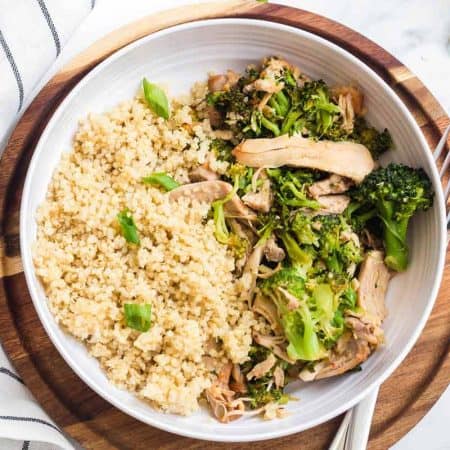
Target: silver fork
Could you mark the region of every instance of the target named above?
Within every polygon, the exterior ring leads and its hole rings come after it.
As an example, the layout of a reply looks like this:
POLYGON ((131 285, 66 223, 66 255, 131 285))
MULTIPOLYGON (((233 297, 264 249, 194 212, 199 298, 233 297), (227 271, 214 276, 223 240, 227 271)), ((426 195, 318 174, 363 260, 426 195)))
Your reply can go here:
MULTIPOLYGON (((347 412, 328 450, 362 450, 366 448, 373 415, 379 390, 378 386, 355 406, 347 412)), ((450 126, 448 126, 444 132, 440 140, 433 153, 434 160, 437 161, 441 155, 444 148, 450 132, 450 126)), ((450 165, 450 152, 448 152, 439 173, 440 178, 443 182, 445 174, 449 171, 450 165)), ((450 195, 450 178, 444 189, 444 198, 446 203, 450 195)), ((450 226, 450 210, 447 216, 447 230, 450 226)), ((447 240, 447 244, 449 243, 450 235, 450 231, 447 240)))

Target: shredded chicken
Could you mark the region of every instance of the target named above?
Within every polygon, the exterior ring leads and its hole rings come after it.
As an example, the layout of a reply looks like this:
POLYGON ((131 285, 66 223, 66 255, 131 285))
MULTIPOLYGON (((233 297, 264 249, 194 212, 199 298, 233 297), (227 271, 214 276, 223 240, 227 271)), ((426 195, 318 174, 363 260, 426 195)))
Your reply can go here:
POLYGON ((294 167, 307 167, 337 174, 351 179, 357 183, 361 182, 375 167, 370 151, 363 145, 352 142, 315 141, 298 135, 290 136, 285 135, 275 138, 248 139, 236 146, 233 153, 239 163, 252 167, 259 167, 274 168, 286 165, 294 167))
MULTIPOLYGON (((183 185, 169 192, 169 198, 172 202, 182 197, 188 197, 197 201, 209 204, 216 200, 222 199, 232 191, 233 187, 229 183, 219 180, 213 180, 183 185)), ((256 214, 246 206, 236 194, 224 205, 224 207, 226 214, 232 217, 236 217, 249 220, 256 220, 256 214)))
POLYGON ((344 94, 346 95, 340 94, 338 100, 338 104, 342 118, 342 127, 346 132, 350 133, 353 131, 354 125, 355 114, 352 102, 352 98, 350 94, 344 94))
POLYGON ((208 88, 210 92, 226 91, 236 85, 240 77, 237 73, 232 70, 228 70, 226 74, 227 75, 221 74, 210 75, 208 79, 208 88))
POLYGON ((337 195, 326 195, 318 197, 317 201, 318 201, 320 205, 320 209, 316 213, 321 215, 338 214, 342 214, 350 203, 350 198, 346 195, 341 194, 337 195))
POLYGON ((362 115, 364 112, 364 106, 363 108, 364 98, 363 93, 357 87, 353 86, 339 86, 332 89, 332 94, 333 98, 339 100, 340 97, 345 96, 349 97, 352 109, 356 115, 362 115))
POLYGON ((367 341, 370 345, 376 347, 382 343, 384 339, 384 334, 382 329, 375 325, 364 317, 363 315, 355 313, 350 313, 345 315, 345 322, 346 326, 350 328, 355 338, 360 339, 367 341))
POLYGON ((310 368, 306 368, 301 371, 299 377, 304 381, 311 381, 330 377, 342 374, 356 367, 367 359, 371 352, 369 344, 366 340, 355 338, 351 332, 345 332, 338 340, 328 359, 324 361, 317 363, 312 370, 310 368))
POLYGON ((233 138, 233 132, 230 130, 226 130, 221 129, 217 130, 214 130, 214 135, 217 139, 228 140, 232 140, 233 138))
POLYGON ((244 394, 248 391, 244 375, 241 372, 239 364, 234 364, 232 369, 231 376, 232 379, 229 384, 231 389, 235 392, 240 394, 244 394))
POLYGON ((208 116, 209 121, 212 127, 215 128, 222 126, 223 122, 223 118, 221 114, 215 107, 211 105, 207 105, 206 109, 208 116))
POLYGON ((358 299, 358 306, 362 308, 365 312, 365 317, 369 318, 375 326, 379 326, 385 318, 387 313, 385 305, 385 297, 390 277, 390 273, 384 262, 384 254, 380 251, 375 250, 367 253, 361 267, 358 279, 359 280, 358 299))
POLYGON ((277 357, 291 364, 295 363, 295 360, 291 359, 287 354, 286 349, 287 345, 286 340, 284 336, 271 336, 263 335, 257 332, 253 332, 253 338, 256 343, 266 348, 271 350, 277 357))
POLYGON ((273 374, 275 386, 277 388, 281 388, 283 387, 285 382, 285 378, 283 369, 279 366, 277 366, 274 370, 273 374))
POLYGON ((209 169, 207 165, 203 164, 203 165, 199 166, 191 171, 189 174, 189 178, 191 182, 209 181, 213 181, 219 179, 219 175, 215 172, 209 169))
POLYGON ((205 390, 205 394, 214 415, 220 422, 227 423, 240 417, 245 411, 245 403, 240 399, 235 399, 235 392, 229 388, 229 381, 233 366, 230 362, 222 368, 217 379, 209 388, 205 390))
POLYGON ((244 267, 243 272, 242 278, 244 282, 245 288, 241 292, 241 298, 246 299, 250 305, 251 304, 255 290, 259 267, 263 256, 264 249, 264 245, 257 245, 253 250, 251 254, 248 258, 244 267))
POLYGON ((317 199, 321 196, 332 194, 341 194, 347 191, 354 183, 349 179, 336 174, 332 174, 331 176, 325 179, 316 182, 311 185, 308 189, 309 193, 312 197, 317 199))
POLYGON ((262 264, 260 265, 258 274, 258 278, 262 279, 266 279, 269 278, 279 271, 283 268, 283 267, 280 261, 274 269, 270 268, 262 264))
POLYGON ((285 259, 285 253, 284 249, 279 246, 278 245, 274 236, 272 234, 266 242, 264 250, 264 254, 267 260, 270 261, 275 262, 279 262, 285 259))
POLYGON ((242 198, 242 200, 246 205, 254 210, 266 213, 270 210, 273 200, 273 195, 271 191, 270 179, 265 178, 262 183, 262 186, 255 192, 249 192, 245 194, 242 198))
POLYGON ((265 318, 269 324, 272 330, 277 334, 282 334, 283 330, 280 323, 276 306, 272 301, 264 296, 259 292, 255 297, 254 302, 252 306, 252 310, 265 318))
POLYGON ((246 376, 248 381, 249 380, 254 379, 252 378, 258 379, 264 376, 265 375, 273 368, 277 361, 275 357, 271 352, 268 357, 263 361, 262 362, 255 365, 250 372, 248 372, 246 376))
POLYGON ((254 90, 263 91, 269 93, 274 93, 278 92, 284 88, 284 83, 279 80, 280 77, 286 68, 291 68, 291 66, 286 60, 275 58, 271 58, 265 61, 265 67, 261 72, 259 78, 253 82, 244 87, 244 92, 250 92, 254 90))
POLYGON ((267 91, 259 103, 257 109, 262 112, 265 107, 270 99, 272 95, 272 93, 268 92, 267 91))

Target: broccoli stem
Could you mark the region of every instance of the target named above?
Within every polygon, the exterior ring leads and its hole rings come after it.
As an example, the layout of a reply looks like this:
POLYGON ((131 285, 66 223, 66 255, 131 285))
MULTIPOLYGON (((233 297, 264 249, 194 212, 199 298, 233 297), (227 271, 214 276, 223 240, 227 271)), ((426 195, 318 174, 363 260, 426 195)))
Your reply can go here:
POLYGON ((287 115, 282 125, 281 132, 281 134, 285 134, 289 133, 292 127, 301 114, 301 112, 297 110, 291 110, 287 115))
POLYGON ((406 271, 408 264, 408 248, 406 242, 406 235, 408 220, 406 219, 400 222, 383 219, 384 231, 384 239, 386 255, 385 262, 388 267, 398 272, 406 271))
POLYGON ((277 125, 269 120, 264 116, 262 114, 261 119, 261 125, 263 126, 274 134, 275 136, 279 136, 280 134, 280 130, 277 125))
POLYGON ((289 257, 293 265, 297 267, 302 274, 304 276, 309 268, 311 267, 312 261, 312 256, 307 252, 300 248, 300 247, 295 240, 289 233, 284 231, 285 232, 281 232, 279 236, 283 243, 285 247, 289 257))
POLYGON ((408 250, 406 242, 406 235, 409 218, 406 218, 400 221, 395 220, 395 208, 393 203, 389 201, 382 201, 377 202, 377 209, 380 217, 383 223, 385 249, 386 253, 385 262, 388 267, 398 272, 405 271, 408 264, 408 250))
POLYGON ((274 96, 280 108, 280 115, 284 117, 288 112, 290 107, 290 103, 288 97, 282 92, 284 91, 280 91, 273 95, 274 96))

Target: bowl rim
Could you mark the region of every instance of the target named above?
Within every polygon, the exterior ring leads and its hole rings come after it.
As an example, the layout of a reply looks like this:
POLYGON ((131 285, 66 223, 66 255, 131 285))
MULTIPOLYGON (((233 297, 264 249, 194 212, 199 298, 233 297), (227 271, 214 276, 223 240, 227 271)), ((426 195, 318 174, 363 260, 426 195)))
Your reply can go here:
POLYGON ((248 433, 237 436, 207 432, 192 432, 185 426, 142 416, 140 412, 129 406, 106 391, 83 370, 65 347, 63 340, 54 335, 45 316, 45 308, 49 309, 47 303, 41 302, 32 275, 34 267, 31 251, 32 243, 27 233, 27 219, 30 214, 28 205, 31 194, 31 181, 41 154, 45 149, 44 144, 63 112, 85 85, 108 65, 147 42, 165 35, 203 27, 228 25, 245 26, 255 26, 294 33, 329 48, 343 58, 358 66, 369 77, 381 84, 392 101, 400 108, 405 119, 410 123, 423 151, 431 169, 429 174, 435 187, 441 186, 437 169, 424 136, 409 110, 392 89, 377 73, 350 52, 328 40, 315 34, 296 27, 266 20, 241 18, 217 18, 198 20, 169 27, 143 37, 114 52, 86 74, 72 89, 54 111, 43 131, 35 147, 27 172, 20 207, 20 239, 21 257, 27 286, 39 318, 51 341, 70 368, 93 390, 116 408, 140 421, 168 432, 192 438, 220 442, 242 442, 266 440, 294 434, 319 425, 336 417, 355 405, 371 391, 380 386, 401 363, 412 348, 422 331, 434 305, 441 282, 445 260, 446 225, 445 218, 445 205, 442 188, 436 189, 435 204, 439 213, 439 236, 440 242, 437 268, 424 312, 417 326, 400 352, 374 381, 365 386, 360 392, 336 409, 320 416, 316 419, 296 425, 283 428, 276 432, 248 433))

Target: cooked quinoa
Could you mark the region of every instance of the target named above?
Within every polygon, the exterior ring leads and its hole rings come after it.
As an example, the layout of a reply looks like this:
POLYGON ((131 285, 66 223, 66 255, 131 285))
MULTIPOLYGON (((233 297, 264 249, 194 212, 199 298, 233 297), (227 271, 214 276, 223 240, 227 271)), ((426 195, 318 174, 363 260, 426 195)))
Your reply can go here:
POLYGON ((251 342, 251 331, 256 322, 255 315, 239 296, 239 287, 233 276, 234 258, 228 249, 214 238, 214 223, 208 217, 209 205, 181 199, 173 204, 160 189, 142 183, 141 179, 152 172, 165 171, 171 173, 179 183, 187 183, 189 170, 206 161, 212 132, 207 119, 199 122, 191 104, 198 104, 205 93, 205 85, 194 87, 192 98, 172 104, 172 115, 169 121, 156 117, 139 96, 104 114, 92 114, 81 122, 70 152, 64 153, 48 188, 47 196, 37 214, 38 231, 34 252, 36 271, 45 288, 50 308, 59 324, 86 345, 91 355, 97 358, 110 380, 119 387, 132 392, 166 412, 189 414, 199 408, 198 399, 215 378, 218 370, 225 362, 241 363, 246 360, 251 342), (125 326, 123 307, 125 303, 152 304, 152 325, 149 331, 142 333, 125 326), (140 246, 129 245, 121 234, 116 215, 125 208, 131 210, 141 237, 140 246))

